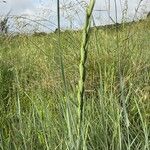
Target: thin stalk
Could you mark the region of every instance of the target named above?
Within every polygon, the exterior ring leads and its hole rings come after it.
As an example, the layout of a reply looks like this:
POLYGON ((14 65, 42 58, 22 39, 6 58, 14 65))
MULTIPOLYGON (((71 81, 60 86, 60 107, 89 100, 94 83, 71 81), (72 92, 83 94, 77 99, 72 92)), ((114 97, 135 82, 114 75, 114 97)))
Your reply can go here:
POLYGON ((57 26, 58 34, 58 38, 59 52, 58 53, 60 62, 61 72, 63 83, 65 91, 65 92, 65 96, 67 92, 66 91, 67 91, 65 75, 64 66, 62 55, 63 53, 61 47, 61 41, 60 37, 61 39, 60 32, 61 27, 60 22, 60 0, 57 0, 57 26))
POLYGON ((64 89, 63 94, 65 95, 66 99, 66 107, 62 106, 62 107, 66 112, 66 119, 68 130, 68 136, 70 140, 69 144, 68 146, 69 148, 71 144, 70 143, 73 143, 72 131, 71 127, 70 123, 71 125, 71 115, 69 103, 67 88, 66 78, 65 76, 65 72, 63 58, 63 52, 61 46, 61 33, 60 35, 61 31, 60 16, 60 0, 57 0, 57 22, 58 38, 58 42, 59 46, 58 44, 59 48, 58 46, 59 49, 58 53, 57 53, 59 57, 60 65, 62 80, 64 89))
POLYGON ((59 8, 60 4, 60 2, 61 1, 57 0, 57 25, 59 33, 60 33, 60 6, 59 8))
POLYGON ((78 137, 79 139, 78 144, 78 149, 80 149, 81 141, 81 133, 82 125, 83 115, 84 101, 83 96, 84 98, 84 86, 86 74, 86 70, 85 66, 87 57, 87 46, 89 45, 87 45, 90 33, 89 35, 89 33, 90 29, 91 17, 95 2, 95 0, 90 0, 90 3, 87 9, 86 13, 86 17, 85 24, 83 30, 82 44, 81 45, 80 55, 81 59, 80 57, 79 74, 80 74, 78 86, 78 96, 77 94, 78 102, 78 137))

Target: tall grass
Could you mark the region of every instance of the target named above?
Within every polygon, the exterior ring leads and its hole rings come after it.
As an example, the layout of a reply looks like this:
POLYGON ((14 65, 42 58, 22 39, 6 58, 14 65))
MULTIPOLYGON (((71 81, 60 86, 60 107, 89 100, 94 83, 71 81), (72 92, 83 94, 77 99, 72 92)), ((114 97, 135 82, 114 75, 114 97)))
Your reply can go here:
MULTIPOLYGON (((42 36, 30 36, 22 35, 14 37, 1 37, 0 40, 0 149, 5 150, 34 149, 38 150, 45 149, 54 150, 73 149, 77 149, 79 137, 78 132, 78 111, 84 115, 82 122, 80 149, 95 150, 148 150, 150 146, 149 136, 150 132, 150 85, 150 60, 149 41, 150 37, 149 32, 149 19, 134 23, 126 24, 118 28, 117 34, 115 28, 92 28, 86 45, 83 49, 88 51, 88 58, 86 61, 86 80, 84 80, 84 97, 81 96, 81 100, 84 98, 84 107, 83 112, 78 109, 78 100, 77 96, 78 88, 78 80, 80 77, 79 67, 80 59, 80 49, 82 44, 83 37, 81 32, 70 31, 60 32, 60 38, 63 61, 65 80, 65 84, 62 78, 62 67, 57 58, 56 54, 60 49, 58 42, 58 34, 53 33, 42 36), (67 92, 64 87, 64 83, 67 87, 67 92)), ((84 41, 87 42, 87 36, 84 41)), ((86 29, 85 35, 88 33, 86 29)))

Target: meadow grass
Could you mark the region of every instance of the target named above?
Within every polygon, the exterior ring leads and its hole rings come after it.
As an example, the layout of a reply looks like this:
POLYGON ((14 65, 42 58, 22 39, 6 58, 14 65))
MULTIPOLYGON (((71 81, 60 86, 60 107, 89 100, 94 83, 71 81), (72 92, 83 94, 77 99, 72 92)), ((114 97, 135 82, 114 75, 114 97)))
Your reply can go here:
MULTIPOLYGON (((28 35, 21 35, 14 37, 1 37, 0 40, 0 149, 5 150, 28 150, 32 149, 39 150, 45 149, 54 150, 61 150, 65 149, 72 150, 77 149, 78 129, 78 102, 77 98, 79 73, 78 66, 80 62, 80 50, 82 38, 82 33, 79 31, 66 31, 60 33, 61 46, 65 79, 65 90, 61 71, 62 67, 58 60, 58 54, 59 49, 58 34, 51 33, 44 36, 28 35)), ((86 64, 86 75, 84 97, 84 108, 83 110, 84 120, 82 128, 82 144, 81 149, 94 150, 149 150, 150 144, 150 76, 150 25, 150 20, 148 19, 139 22, 123 25, 116 30, 112 28, 92 28, 88 42, 88 56, 86 64)))

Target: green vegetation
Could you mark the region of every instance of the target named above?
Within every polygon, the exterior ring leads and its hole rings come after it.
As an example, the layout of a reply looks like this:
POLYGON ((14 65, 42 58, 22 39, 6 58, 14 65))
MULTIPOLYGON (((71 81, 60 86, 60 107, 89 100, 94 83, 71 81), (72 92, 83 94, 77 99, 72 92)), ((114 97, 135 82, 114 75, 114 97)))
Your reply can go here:
MULTIPOLYGON (((20 35, 13 37, 1 37, 0 40, 0 149, 5 150, 42 150, 46 149, 53 150, 75 150, 77 145, 78 129, 78 98, 77 98, 79 74, 80 52, 81 43, 82 39, 81 32, 71 31, 60 32, 61 52, 64 66, 60 66, 59 54, 58 54, 60 47, 57 34, 53 33, 45 35, 20 35), (64 67, 64 71, 62 75, 62 67, 64 67)), ((81 149, 88 150, 149 150, 150 144, 150 65, 150 20, 148 19, 136 23, 124 24, 116 30, 115 28, 92 28, 88 44, 88 56, 86 66, 86 78, 85 82, 84 107, 83 111, 84 117, 82 121, 82 144, 81 149)))

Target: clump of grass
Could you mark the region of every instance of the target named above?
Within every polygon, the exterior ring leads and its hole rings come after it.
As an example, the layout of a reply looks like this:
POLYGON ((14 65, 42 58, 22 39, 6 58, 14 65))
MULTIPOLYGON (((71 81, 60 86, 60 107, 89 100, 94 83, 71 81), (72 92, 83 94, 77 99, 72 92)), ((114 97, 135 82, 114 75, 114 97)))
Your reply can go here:
MULTIPOLYGON (((56 51, 59 51, 58 38, 58 34, 48 34, 44 36, 28 36, 22 35, 11 38, 3 37, 0 41, 0 91, 1 95, 0 106, 0 149, 4 150, 21 149, 63 149, 77 149, 78 129, 78 105, 76 89, 80 75, 78 71, 80 60, 80 49, 82 37, 80 32, 68 31, 60 33, 61 48, 63 51, 62 55, 63 59, 64 71, 67 87, 67 95, 64 94, 65 90, 62 82, 62 76, 60 73, 60 64, 56 60, 56 51)), ((116 32, 114 29, 100 28, 96 30, 91 30, 87 48, 88 52, 88 58, 86 61, 86 69, 87 73, 84 85, 84 106, 81 136, 81 148, 85 149, 122 150, 130 149, 141 150, 148 150, 150 145, 149 137, 150 125, 149 121, 150 117, 150 86, 150 59, 149 42, 150 38, 149 31, 149 19, 131 24, 124 24, 123 28, 118 28, 118 49, 116 46, 116 32), (118 67, 120 62, 121 64, 122 82, 120 82, 118 74, 118 67), (124 107, 120 101, 120 96, 125 103, 124 107), (122 61, 118 62, 119 53, 122 61)))

